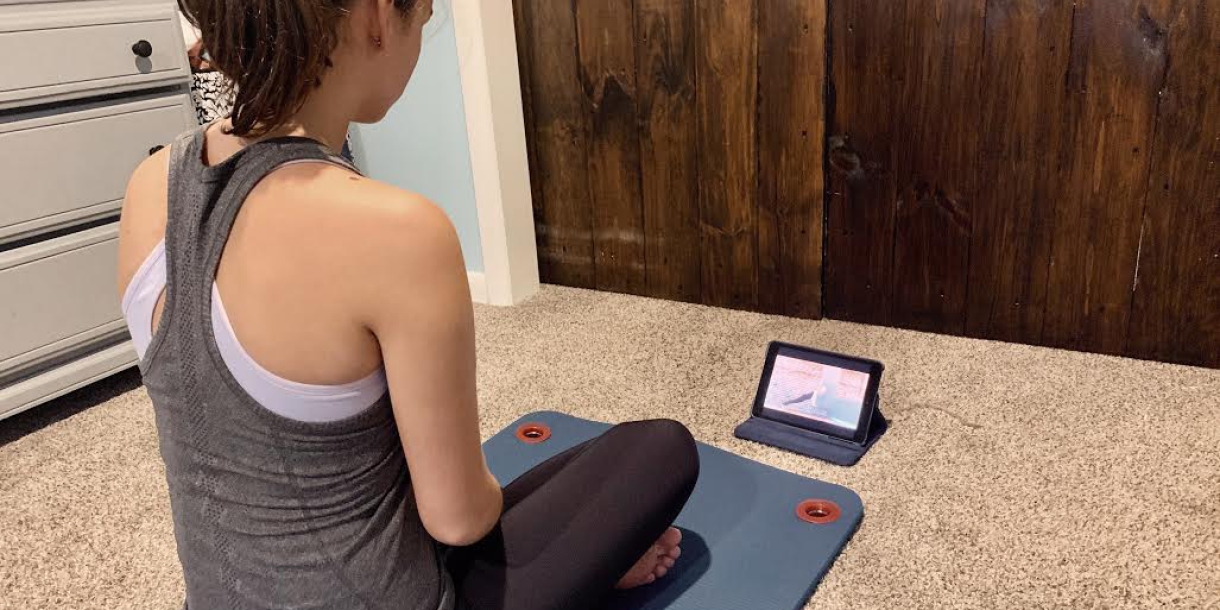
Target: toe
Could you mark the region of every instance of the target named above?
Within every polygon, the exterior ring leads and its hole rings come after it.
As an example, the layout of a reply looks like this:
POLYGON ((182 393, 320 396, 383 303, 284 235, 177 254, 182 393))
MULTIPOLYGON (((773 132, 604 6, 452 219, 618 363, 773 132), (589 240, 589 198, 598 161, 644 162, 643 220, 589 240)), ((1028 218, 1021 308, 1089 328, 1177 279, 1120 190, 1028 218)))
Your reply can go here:
POLYGON ((682 552, 680 547, 675 546, 669 550, 667 554, 669 558, 677 560, 676 559, 680 557, 682 552))
POLYGON ((660 564, 654 571, 654 575, 658 578, 664 577, 668 573, 668 568, 660 564))
POLYGON ((661 561, 659 565, 661 565, 667 568, 672 568, 675 564, 675 559, 668 557, 664 557, 661 561))
POLYGON ((673 527, 669 527, 662 535, 659 541, 660 544, 669 547, 673 547, 679 545, 682 539, 682 535, 681 531, 673 527))

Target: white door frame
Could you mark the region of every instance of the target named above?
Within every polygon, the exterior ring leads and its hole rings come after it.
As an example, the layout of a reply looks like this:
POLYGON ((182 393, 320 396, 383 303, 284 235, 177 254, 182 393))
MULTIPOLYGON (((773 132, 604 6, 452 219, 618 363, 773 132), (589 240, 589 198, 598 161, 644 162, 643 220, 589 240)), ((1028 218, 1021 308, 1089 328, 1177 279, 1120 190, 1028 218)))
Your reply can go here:
POLYGON ((470 273, 472 295, 475 301, 497 305, 514 305, 535 294, 539 288, 538 265, 512 5, 508 0, 452 0, 452 6, 477 207, 484 273, 470 273))

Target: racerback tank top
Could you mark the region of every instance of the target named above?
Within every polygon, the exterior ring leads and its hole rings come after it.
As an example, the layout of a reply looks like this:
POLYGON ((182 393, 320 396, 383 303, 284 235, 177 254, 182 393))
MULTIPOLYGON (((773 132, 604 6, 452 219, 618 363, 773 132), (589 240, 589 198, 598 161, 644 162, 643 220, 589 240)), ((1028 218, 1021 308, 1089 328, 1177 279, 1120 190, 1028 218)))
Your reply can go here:
POLYGON ((294 136, 255 142, 218 165, 206 166, 203 160, 205 127, 182 134, 173 144, 170 161, 166 236, 167 292, 161 320, 139 365, 155 411, 161 454, 165 463, 178 554, 184 571, 188 610, 266 610, 287 608, 318 610, 450 610, 454 605, 451 579, 443 566, 437 543, 428 535, 420 520, 388 393, 372 407, 346 419, 313 423, 286 418, 264 408, 241 388, 223 362, 213 332, 210 303, 218 263, 238 211, 254 186, 278 166, 305 159, 351 166, 314 140, 294 136))

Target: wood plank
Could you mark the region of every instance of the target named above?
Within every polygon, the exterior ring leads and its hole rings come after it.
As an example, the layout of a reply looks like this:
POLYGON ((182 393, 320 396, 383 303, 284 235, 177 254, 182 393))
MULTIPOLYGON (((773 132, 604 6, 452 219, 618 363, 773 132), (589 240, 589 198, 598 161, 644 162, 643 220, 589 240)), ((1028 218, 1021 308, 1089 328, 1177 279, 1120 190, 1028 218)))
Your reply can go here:
POLYGON ((758 305, 761 311, 808 318, 821 317, 821 300, 824 191, 823 169, 826 5, 820 2, 760 2, 759 7, 759 120, 758 305))
POLYGON ((1041 340, 1054 208, 1068 173, 1057 157, 1062 144, 1058 119, 1063 115, 1065 101, 1064 80, 1069 58, 1073 4, 1071 0, 989 0, 986 11, 985 40, 979 100, 982 116, 978 179, 974 199, 966 325, 967 335, 1036 344, 1041 340))
POLYGON ((1205 0, 1188 0, 1181 2, 1168 26, 1168 54, 1170 66, 1160 103, 1136 281, 1126 353, 1132 356, 1220 368, 1220 87, 1220 11, 1205 0))
POLYGON ((1158 93, 1164 81, 1167 62, 1166 33, 1169 0, 1078 0, 1074 17, 1071 56, 1067 77, 1068 95, 1064 132, 1071 134, 1061 159, 1070 165, 1065 193, 1056 207, 1043 342, 1053 346, 1108 353, 1121 353, 1125 345, 1158 93))
POLYGON ((985 0, 967 0, 929 3, 925 0, 908 0, 898 36, 890 47, 899 54, 900 94, 896 118, 894 164, 897 195, 894 234, 894 285, 891 320, 897 326, 944 333, 961 333, 964 329, 970 239, 980 125, 978 84, 980 73, 985 0))
POLYGON ((595 284, 594 252, 587 166, 588 156, 587 144, 589 128, 584 96, 578 77, 579 70, 575 21, 572 4, 566 2, 533 2, 528 13, 527 42, 537 165, 542 201, 535 218, 541 279, 545 282, 580 287, 593 288, 595 284))
POLYGON ((831 57, 827 167, 825 282, 824 289, 825 315, 832 318, 878 324, 890 323, 893 281, 893 235, 896 197, 892 154, 894 145, 893 119, 902 108, 894 93, 896 52, 893 45, 902 16, 901 3, 882 0, 830 1, 829 26, 831 57))
POLYGON ((640 191, 640 167, 638 133, 636 126, 634 36, 632 3, 597 0, 575 0, 575 7, 581 83, 591 128, 588 152, 588 190, 592 212, 594 253, 596 271, 595 286, 603 290, 643 294, 645 290, 645 260, 643 210, 640 191))
POLYGON ((756 184, 757 12, 754 0, 699 0, 696 5, 697 37, 697 91, 701 237, 701 293, 704 304, 751 310, 757 304, 757 217, 756 184))
POLYGON ((537 137, 533 109, 532 76, 530 42, 530 30, 532 6, 533 0, 513 0, 515 39, 518 57, 519 77, 521 92, 524 128, 530 179, 532 208, 535 219, 541 218, 544 211, 542 196, 542 181, 537 154, 537 137))
POLYGON ((700 301, 701 272, 695 96, 694 0, 636 0, 637 99, 640 127, 640 160, 645 239, 647 293, 655 297, 694 302, 700 301))

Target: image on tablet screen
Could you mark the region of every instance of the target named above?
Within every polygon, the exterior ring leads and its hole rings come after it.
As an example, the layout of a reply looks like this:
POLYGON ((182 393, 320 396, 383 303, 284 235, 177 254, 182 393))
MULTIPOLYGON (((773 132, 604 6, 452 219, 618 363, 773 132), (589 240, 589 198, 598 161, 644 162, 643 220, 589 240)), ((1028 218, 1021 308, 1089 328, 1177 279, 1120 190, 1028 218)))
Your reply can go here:
POLYGON ((786 356, 778 355, 775 359, 764 401, 763 408, 829 424, 849 430, 856 430, 870 377, 866 372, 855 371, 786 356))

